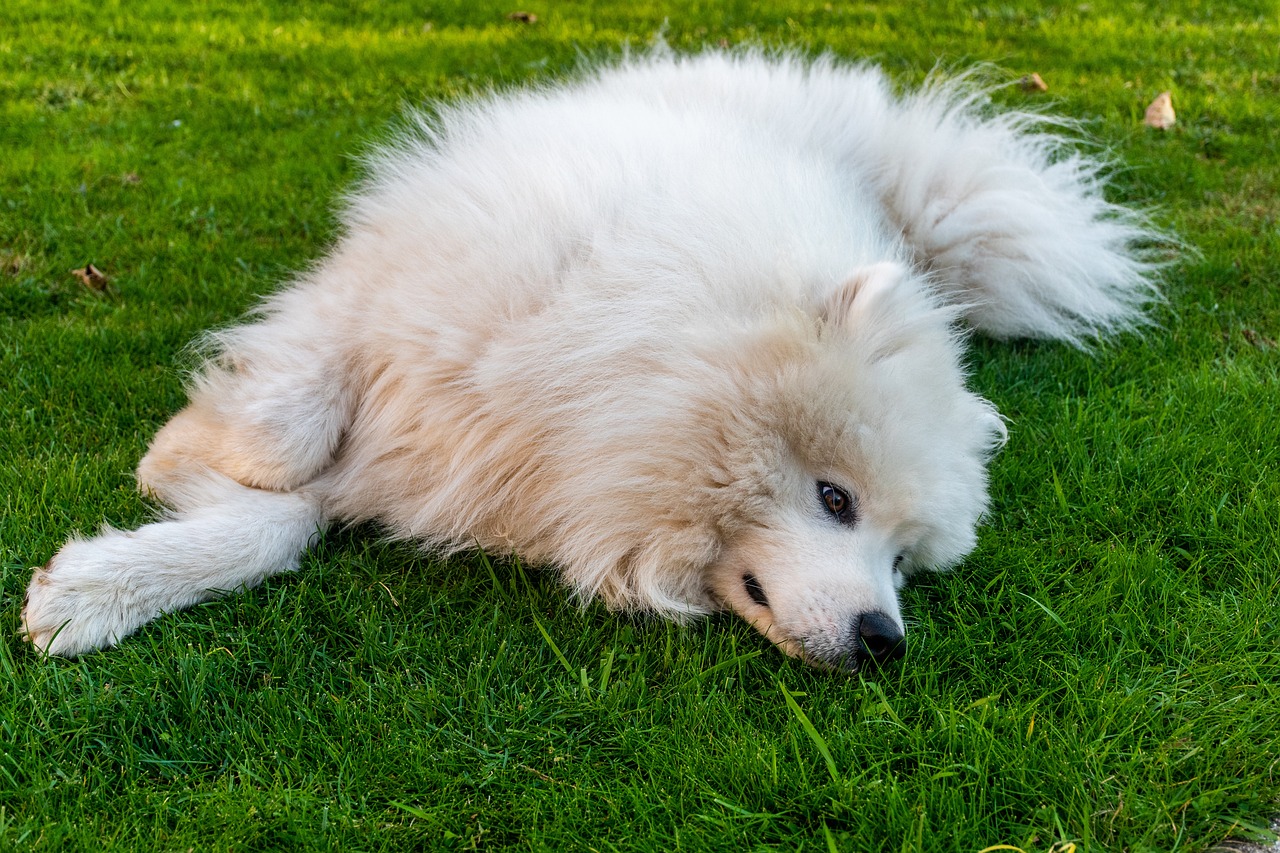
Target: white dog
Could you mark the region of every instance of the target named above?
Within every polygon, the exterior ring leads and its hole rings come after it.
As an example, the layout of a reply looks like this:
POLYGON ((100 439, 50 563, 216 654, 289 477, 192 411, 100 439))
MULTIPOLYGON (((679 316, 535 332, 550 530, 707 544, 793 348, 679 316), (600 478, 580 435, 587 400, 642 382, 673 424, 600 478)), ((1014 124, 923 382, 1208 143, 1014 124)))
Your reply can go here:
POLYGON ((1154 291, 1141 248, 1154 236, 1140 217, 1103 200, 1099 167, 1024 114, 992 115, 965 84, 937 84, 900 96, 874 68, 751 53, 675 57, 658 50, 560 85, 474 99, 420 118, 415 132, 373 158, 372 177, 348 200, 344 234, 325 260, 265 303, 255 321, 220 333, 185 407, 160 432, 137 470, 139 485, 171 509, 158 523, 69 541, 32 579, 23 618, 24 635, 41 651, 69 656, 110 645, 157 616, 288 571, 327 524, 371 520, 444 553, 478 546, 554 567, 583 600, 680 619, 729 608, 791 655, 846 670, 900 656, 904 631, 896 592, 913 571, 951 566, 971 550, 987 501, 986 463, 1006 434, 994 407, 966 389, 958 319, 990 335, 1058 338, 1077 343, 1135 325, 1154 291))

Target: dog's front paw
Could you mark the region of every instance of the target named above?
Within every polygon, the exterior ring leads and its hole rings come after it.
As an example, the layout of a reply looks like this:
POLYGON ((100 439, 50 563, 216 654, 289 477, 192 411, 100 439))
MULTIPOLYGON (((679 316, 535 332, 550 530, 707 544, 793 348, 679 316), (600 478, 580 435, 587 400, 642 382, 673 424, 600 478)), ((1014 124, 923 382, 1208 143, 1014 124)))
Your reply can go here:
POLYGON ((28 589, 22 616, 22 631, 24 638, 40 651, 52 655, 72 657, 112 645, 154 615, 141 616, 130 606, 128 590, 115 566, 94 547, 96 540, 72 540, 42 567, 36 569, 28 589))
POLYGON ((50 589, 52 585, 51 576, 54 559, 35 569, 32 579, 29 585, 21 619, 21 631, 24 639, 31 643, 36 649, 46 653, 56 653, 51 648, 54 637, 63 626, 56 614, 61 611, 55 604, 57 594, 50 589))

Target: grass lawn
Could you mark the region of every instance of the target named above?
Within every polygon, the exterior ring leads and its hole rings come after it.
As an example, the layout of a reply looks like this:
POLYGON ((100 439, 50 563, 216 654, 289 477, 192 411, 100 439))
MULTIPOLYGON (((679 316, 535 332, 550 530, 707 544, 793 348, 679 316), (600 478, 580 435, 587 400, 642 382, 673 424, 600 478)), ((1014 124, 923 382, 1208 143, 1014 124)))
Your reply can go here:
POLYGON ((0 849, 337 849, 854 850, 1197 851, 1268 825, 1280 797, 1280 30, 1273 3, 954 3, 728 2, 381 2, 269 4, 7 0, 0 24, 0 849), (183 401, 184 346, 203 328, 231 321, 333 239, 335 203, 360 170, 355 156, 390 132, 406 104, 567 73, 581 60, 647 42, 660 29, 675 48, 761 42, 877 60, 906 85, 933 69, 991 62, 1012 78, 1035 70, 1051 87, 1044 96, 1002 91, 999 101, 1045 103, 1078 120, 1122 162, 1113 197, 1147 207, 1199 251, 1170 270, 1155 330, 1085 355, 1059 345, 976 342, 973 382, 1009 416, 1011 440, 993 466, 994 513, 963 568, 909 587, 910 649, 901 666, 858 678, 820 673, 784 657, 745 625, 726 616, 684 628, 577 608, 550 574, 477 558, 441 562, 362 530, 332 533, 296 573, 255 591, 161 619, 111 651, 71 662, 39 659, 16 636, 29 567, 47 559, 71 531, 141 524, 152 510, 133 490, 131 471, 153 432, 183 401), (1170 88, 1180 123, 1167 133, 1142 127, 1145 104, 1170 88), (107 293, 91 291, 68 272, 91 262, 110 278, 107 293))

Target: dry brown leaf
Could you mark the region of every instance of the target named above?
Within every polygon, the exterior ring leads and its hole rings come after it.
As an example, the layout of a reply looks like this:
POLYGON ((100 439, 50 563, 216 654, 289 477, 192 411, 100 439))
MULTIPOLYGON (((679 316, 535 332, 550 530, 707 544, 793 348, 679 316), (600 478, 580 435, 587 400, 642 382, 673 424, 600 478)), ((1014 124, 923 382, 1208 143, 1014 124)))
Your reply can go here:
POLYGON ((508 19, 519 23, 532 24, 536 23, 538 19, 535 13, 524 11, 515 11, 507 14, 508 19))
POLYGON ((103 292, 107 289, 108 281, 108 277, 91 263, 82 269, 79 268, 70 270, 70 273, 74 275, 87 287, 98 292, 103 292))
POLYGON ((1033 73, 1021 77, 1018 82, 1023 91, 1030 93, 1040 92, 1044 92, 1048 90, 1047 84, 1038 73, 1033 73))
POLYGON ((1242 335, 1248 343, 1256 348, 1264 350, 1273 349, 1277 347, 1276 341, 1266 336, 1251 328, 1246 327, 1241 329, 1242 335))
POLYGON ((1176 116, 1172 104, 1171 91, 1166 91, 1159 94, 1146 109, 1144 123, 1148 126, 1163 130, 1171 128, 1176 122, 1176 116))
POLYGON ((20 275, 31 263, 31 256, 25 253, 0 250, 0 269, 6 274, 16 277, 20 275))

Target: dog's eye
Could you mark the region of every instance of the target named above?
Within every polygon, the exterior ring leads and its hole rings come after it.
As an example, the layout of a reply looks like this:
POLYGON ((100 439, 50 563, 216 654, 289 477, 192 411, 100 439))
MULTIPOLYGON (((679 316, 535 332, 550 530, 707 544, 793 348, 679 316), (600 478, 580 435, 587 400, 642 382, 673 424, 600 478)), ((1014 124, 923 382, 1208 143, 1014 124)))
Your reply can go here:
POLYGON ((829 483, 819 481, 818 486, 819 495, 827 511, 843 524, 851 525, 857 522, 856 503, 847 492, 829 483))
POLYGON ((900 566, 904 559, 904 554, 899 554, 895 557, 892 568, 895 573, 900 571, 900 566))
POLYGON ((758 580, 753 574, 744 574, 743 579, 744 587, 750 598, 757 604, 761 606, 768 607, 768 600, 763 589, 758 580))

